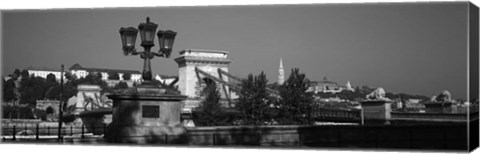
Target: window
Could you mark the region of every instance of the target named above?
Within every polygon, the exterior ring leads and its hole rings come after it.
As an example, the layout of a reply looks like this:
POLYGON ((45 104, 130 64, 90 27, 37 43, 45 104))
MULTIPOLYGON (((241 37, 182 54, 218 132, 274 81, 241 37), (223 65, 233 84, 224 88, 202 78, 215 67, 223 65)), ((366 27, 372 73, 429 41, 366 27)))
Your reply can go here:
POLYGON ((142 108, 142 117, 145 118, 159 118, 159 106, 153 105, 143 105, 142 108))

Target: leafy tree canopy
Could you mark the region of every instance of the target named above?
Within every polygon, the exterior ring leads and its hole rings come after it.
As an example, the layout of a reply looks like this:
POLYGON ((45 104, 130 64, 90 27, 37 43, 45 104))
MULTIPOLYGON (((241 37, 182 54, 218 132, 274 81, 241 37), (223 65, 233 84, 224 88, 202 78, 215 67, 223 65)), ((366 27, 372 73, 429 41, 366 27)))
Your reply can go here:
POLYGON ((28 70, 24 69, 23 69, 20 74, 22 78, 28 78, 29 76, 28 70))
POLYGON ((130 80, 131 78, 131 73, 124 73, 122 77, 123 77, 123 80, 130 80))
POLYGON ((233 124, 233 119, 234 119, 232 115, 225 111, 225 108, 222 107, 220 101, 220 94, 217 88, 215 83, 209 83, 204 89, 202 93, 203 93, 204 99, 200 104, 198 108, 194 110, 193 115, 193 119, 196 125, 201 126, 220 126, 229 125, 233 124))
POLYGON ((17 77, 21 75, 21 71, 17 68, 16 68, 13 73, 13 75, 14 73, 17 77))
POLYGON ((3 100, 5 101, 9 101, 13 100, 15 96, 14 92, 15 84, 13 80, 14 79, 10 79, 6 81, 4 80, 6 79, 2 78, 3 82, 3 100))
POLYGON ((113 80, 119 80, 120 78, 119 74, 116 72, 109 72, 108 75, 108 79, 113 80))
POLYGON ((56 81, 56 77, 53 73, 49 73, 46 77, 46 81, 49 83, 54 83, 58 81, 56 81))
POLYGON ((263 125, 270 121, 272 117, 271 113, 273 112, 274 108, 271 107, 274 101, 266 91, 268 81, 264 72, 261 72, 258 76, 254 76, 251 74, 248 75, 247 79, 243 80, 241 84, 241 90, 238 103, 236 105, 237 110, 241 113, 241 123, 248 125, 263 125))
POLYGON ((117 84, 115 88, 121 88, 119 89, 128 88, 128 84, 127 83, 122 81, 123 82, 120 82, 117 84))
POLYGON ((308 124, 311 122, 310 117, 310 112, 313 105, 313 93, 307 92, 310 82, 306 77, 306 75, 300 72, 298 68, 293 68, 289 77, 280 88, 280 93, 281 99, 279 104, 280 110, 279 114, 279 118, 280 123, 287 124, 308 124))

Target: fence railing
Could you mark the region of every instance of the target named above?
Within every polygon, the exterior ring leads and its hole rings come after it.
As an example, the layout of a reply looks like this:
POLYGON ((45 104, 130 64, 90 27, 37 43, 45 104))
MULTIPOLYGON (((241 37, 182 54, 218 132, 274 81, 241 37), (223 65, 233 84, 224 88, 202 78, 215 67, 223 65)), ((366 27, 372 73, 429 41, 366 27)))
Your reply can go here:
POLYGON ((110 142, 102 134, 108 133, 106 127, 94 127, 88 128, 84 126, 80 127, 62 127, 62 133, 61 138, 57 138, 58 127, 46 127, 22 128, 16 127, 8 128, 4 128, 2 140, 5 142, 16 142, 20 141, 33 142, 53 142, 76 143, 86 144, 94 142, 108 143, 124 143, 125 139, 132 140, 141 140, 148 144, 191 145, 198 145, 215 146, 219 145, 226 146, 271 146, 294 147, 346 147, 369 148, 433 149, 465 149, 467 144, 466 125, 420 126, 353 126, 312 126, 285 128, 255 128, 237 127, 217 129, 210 129, 206 130, 202 128, 189 129, 188 134, 184 135, 175 135, 123 136, 110 136, 110 142), (25 132, 30 130, 35 134, 23 134, 18 132, 25 132))
MULTIPOLYGON (((10 127, 2 127, 2 140, 6 142, 8 138, 13 141, 17 140, 18 137, 34 137, 34 139, 38 140, 42 138, 47 138, 51 139, 53 135, 54 136, 59 136, 59 127, 43 126, 36 124, 36 126, 18 126, 14 125, 10 127)), ((75 126, 67 126, 60 128, 60 140, 64 136, 80 136, 81 138, 85 138, 85 135, 91 133, 99 135, 107 133, 107 125, 101 126, 91 127, 87 128, 85 125, 79 126, 81 127, 75 126)))

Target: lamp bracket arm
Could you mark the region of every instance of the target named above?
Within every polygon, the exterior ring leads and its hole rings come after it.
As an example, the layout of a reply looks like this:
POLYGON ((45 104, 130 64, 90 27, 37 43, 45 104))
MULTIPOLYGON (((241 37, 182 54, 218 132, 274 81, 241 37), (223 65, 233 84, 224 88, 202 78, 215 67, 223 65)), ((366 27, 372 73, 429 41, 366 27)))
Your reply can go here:
POLYGON ((145 51, 143 51, 137 52, 136 49, 134 49, 130 52, 132 56, 133 55, 137 55, 140 54, 141 55, 145 53, 145 51))
POLYGON ((162 53, 160 53, 152 52, 152 54, 158 57, 164 57, 166 56, 162 53))

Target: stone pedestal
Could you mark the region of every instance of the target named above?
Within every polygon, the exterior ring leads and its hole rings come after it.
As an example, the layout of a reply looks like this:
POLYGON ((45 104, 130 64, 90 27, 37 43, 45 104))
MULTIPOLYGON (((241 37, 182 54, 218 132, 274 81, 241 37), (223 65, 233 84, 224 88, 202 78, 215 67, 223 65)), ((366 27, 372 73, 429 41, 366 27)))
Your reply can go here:
POLYGON ((121 143, 136 143, 140 144, 157 143, 168 143, 168 144, 185 142, 187 132, 180 120, 182 104, 181 101, 187 98, 186 96, 175 94, 168 94, 165 89, 162 89, 146 85, 144 85, 130 89, 107 96, 113 100, 113 104, 112 123, 108 126, 108 130, 106 136, 108 142, 121 143))
POLYGON ((368 101, 364 101, 360 102, 362 107, 362 115, 364 124, 389 124, 389 122, 391 115, 391 102, 382 100, 370 100, 368 101))
POLYGON ((425 109, 426 113, 452 113, 452 103, 450 102, 431 102, 429 103, 425 103, 425 109))

